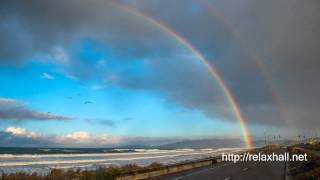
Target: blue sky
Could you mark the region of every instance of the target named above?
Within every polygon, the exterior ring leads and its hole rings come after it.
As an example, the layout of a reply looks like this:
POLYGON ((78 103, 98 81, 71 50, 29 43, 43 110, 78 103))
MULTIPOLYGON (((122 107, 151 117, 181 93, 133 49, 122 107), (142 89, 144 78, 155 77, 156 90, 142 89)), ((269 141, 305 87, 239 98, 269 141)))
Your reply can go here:
MULTIPOLYGON (((42 112, 49 112, 64 115, 75 119, 62 122, 52 121, 34 122, 33 120, 18 123, 19 127, 42 133, 55 133, 62 134, 80 130, 84 130, 93 133, 101 133, 106 132, 117 135, 142 136, 200 136, 223 135, 225 130, 236 129, 236 126, 231 123, 222 123, 218 118, 214 120, 205 116, 201 111, 188 109, 181 106, 174 102, 167 101, 159 94, 149 91, 137 89, 124 88, 106 84, 101 87, 95 87, 95 84, 82 84, 77 80, 58 73, 56 65, 40 63, 33 61, 21 67, 9 66, 1 67, 0 75, 1 85, 1 97, 11 98, 21 101, 29 107, 42 112), (114 126, 108 126, 93 121, 102 121, 107 120, 116 122, 114 126), (55 79, 47 79, 43 77, 43 73, 47 73, 55 79), (85 101, 91 101, 93 104, 84 104, 85 101)), ((129 71, 133 73, 142 74, 143 69, 133 62, 129 71)), ((84 53, 86 58, 90 59, 91 55, 95 59, 96 54, 88 53, 84 53)), ((0 125, 3 128, 16 124, 8 122, 0 125)), ((90 47, 86 47, 86 50, 91 51, 90 47)), ((116 69, 116 63, 111 67, 116 69)), ((93 82, 98 81, 94 78, 93 82)), ((93 61, 91 63, 97 63, 93 61)))

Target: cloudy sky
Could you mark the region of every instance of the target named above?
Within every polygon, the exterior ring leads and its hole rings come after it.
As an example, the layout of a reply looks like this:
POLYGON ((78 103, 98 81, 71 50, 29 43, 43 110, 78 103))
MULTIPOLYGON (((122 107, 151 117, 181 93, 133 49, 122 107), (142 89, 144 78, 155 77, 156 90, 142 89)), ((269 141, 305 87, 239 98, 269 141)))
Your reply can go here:
POLYGON ((0 7, 0 137, 4 145, 24 145, 25 141, 38 146, 56 145, 73 146, 111 145, 140 140, 162 140, 168 138, 195 137, 233 137, 242 138, 241 130, 237 119, 217 80, 211 74, 199 58, 183 41, 193 46, 220 74, 238 104, 253 137, 261 137, 264 133, 271 134, 280 133, 285 137, 292 138, 300 134, 310 135, 315 133, 320 124, 319 118, 320 66, 320 4, 318 0, 301 1, 297 0, 231 0, 227 1, 211 0, 154 0, 110 1, 94 0, 89 2, 84 0, 56 1, 28 1, 2 0, 0 7))

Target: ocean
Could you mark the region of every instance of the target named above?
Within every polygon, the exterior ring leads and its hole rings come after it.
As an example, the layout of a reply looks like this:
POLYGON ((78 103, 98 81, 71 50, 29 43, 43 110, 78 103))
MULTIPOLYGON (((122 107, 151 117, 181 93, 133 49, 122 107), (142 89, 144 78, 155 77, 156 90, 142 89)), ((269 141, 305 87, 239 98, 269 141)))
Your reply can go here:
POLYGON ((92 170, 101 167, 107 167, 113 165, 121 166, 127 164, 135 164, 143 166, 156 162, 163 164, 170 164, 216 156, 223 152, 233 152, 242 150, 237 148, 207 149, 176 149, 172 150, 150 149, 114 149, 92 148, 0 148, 0 171, 7 173, 22 172, 31 173, 35 172, 44 174, 50 171, 50 169, 81 169, 92 170))

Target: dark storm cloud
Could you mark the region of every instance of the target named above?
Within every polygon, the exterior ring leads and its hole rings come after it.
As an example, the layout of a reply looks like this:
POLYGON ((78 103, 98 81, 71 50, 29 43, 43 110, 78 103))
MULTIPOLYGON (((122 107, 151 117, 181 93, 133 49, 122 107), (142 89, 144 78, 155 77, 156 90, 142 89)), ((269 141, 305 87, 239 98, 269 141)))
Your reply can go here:
POLYGON ((107 45, 114 46, 115 51, 121 49, 121 53, 124 57, 128 52, 131 58, 134 55, 141 58, 147 51, 152 51, 157 46, 153 44, 153 38, 157 39, 158 43, 163 43, 159 37, 160 33, 144 26, 142 21, 135 21, 134 18, 129 18, 130 14, 118 8, 115 4, 108 1, 100 1, 98 0, 89 2, 85 1, 78 1, 72 0, 67 2, 63 1, 30 1, 26 2, 12 1, 2 1, 0 9, 2 19, 4 20, 0 28, 2 43, 0 57, 1 61, 18 61, 27 57, 31 57, 37 54, 49 53, 55 46, 60 46, 67 48, 76 38, 83 37, 102 41, 107 45), (12 52, 16 44, 22 47, 12 52), (137 46, 137 48, 132 47, 137 46))
MULTIPOLYGON (((318 104, 320 97, 317 93, 320 89, 319 77, 320 57, 320 24, 318 20, 320 15, 320 1, 297 1, 279 0, 265 1, 246 0, 244 1, 212 1, 208 2, 220 12, 209 12, 210 8, 201 3, 194 8, 202 13, 191 13, 187 10, 189 4, 194 5, 194 1, 182 5, 177 1, 166 2, 160 1, 137 1, 133 4, 141 10, 164 21, 192 42, 200 51, 204 53, 211 63, 215 65, 220 72, 235 96, 245 116, 250 123, 261 124, 282 125, 295 127, 305 127, 318 126, 319 108, 318 104), (256 61, 263 63, 267 71, 267 75, 263 74, 256 61), (166 11, 160 11, 165 7, 166 11), (215 15, 220 13, 220 17, 215 15)), ((204 109, 204 103, 211 104, 202 98, 201 105, 196 106, 204 109)), ((210 114, 213 110, 207 109, 204 111, 210 114)), ((191 104, 195 104, 192 99, 191 104)))
MULTIPOLYGON (((262 1, 251 0, 235 1, 209 1, 225 18, 224 20, 214 15, 209 8, 199 1, 166 0, 162 1, 152 1, 140 0, 126 2, 131 6, 161 21, 188 39, 219 71, 234 95, 248 121, 255 124, 278 125, 288 125, 300 127, 318 126, 320 122, 315 120, 319 117, 318 108, 320 84, 318 78, 320 74, 319 70, 320 44, 319 1, 278 0, 262 1), (258 56, 269 72, 267 79, 261 72, 254 59, 252 53, 249 48, 258 56), (238 35, 245 43, 240 41, 223 21, 230 23, 238 35), (276 92, 281 99, 275 99, 272 91, 276 92)), ((65 67, 67 72, 78 78, 94 76, 103 77, 111 72, 114 77, 107 82, 129 88, 139 88, 159 92, 169 99, 191 109, 201 110, 209 116, 221 115, 227 119, 231 119, 232 115, 230 111, 217 84, 191 53, 162 32, 141 19, 123 11, 106 1, 26 1, 22 2, 8 1, 1 1, 0 15, 4 20, 0 25, 0 36, 1 42, 0 63, 20 63, 27 58, 40 54, 49 54, 57 47, 61 47, 69 57, 69 64, 65 67), (109 69, 97 69, 93 63, 80 61, 80 57, 67 50, 79 38, 88 38, 97 41, 110 49, 118 59, 120 64, 125 59, 144 59, 146 70, 144 76, 136 76, 128 71, 113 72, 109 69)))
MULTIPOLYGON (((247 32, 242 34, 244 38, 257 52, 262 58, 264 64, 268 67, 269 75, 279 97, 279 105, 274 105, 285 119, 280 121, 289 123, 289 125, 300 127, 310 127, 319 126, 319 121, 315 120, 319 117, 319 104, 320 97, 318 93, 320 89, 320 85, 319 81, 320 73, 318 69, 320 66, 320 38, 319 34, 320 30, 319 15, 320 5, 319 1, 268 1, 256 1, 249 0, 242 2, 237 11, 224 11, 230 20, 238 27, 240 32, 247 32)), ((261 115, 262 119, 273 118, 269 115, 265 116, 261 115)), ((233 7, 225 1, 224 7, 233 7)), ((274 109, 270 104, 268 109, 274 109)), ((251 108, 253 112, 255 108, 251 108)))
POLYGON ((0 120, 7 120, 18 121, 18 122, 26 120, 71 120, 72 118, 60 115, 49 113, 51 112, 41 112, 35 111, 31 109, 25 105, 20 103, 15 100, 11 99, 0 98, 0 120))

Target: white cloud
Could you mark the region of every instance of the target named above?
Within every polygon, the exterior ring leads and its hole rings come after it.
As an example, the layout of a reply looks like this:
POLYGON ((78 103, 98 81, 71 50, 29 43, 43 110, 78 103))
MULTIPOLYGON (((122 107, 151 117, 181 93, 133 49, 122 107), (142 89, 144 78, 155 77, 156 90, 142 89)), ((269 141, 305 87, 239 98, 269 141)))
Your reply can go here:
POLYGON ((55 77, 47 73, 42 73, 41 77, 42 79, 53 80, 55 79, 55 77))
POLYGON ((66 52, 65 52, 63 48, 59 47, 55 47, 57 48, 54 48, 52 52, 52 56, 56 63, 59 64, 69 64, 70 59, 66 52))
POLYGON ((107 133, 93 135, 88 132, 84 131, 77 131, 64 135, 58 135, 42 134, 29 131, 23 128, 17 127, 8 127, 3 131, 10 134, 13 138, 16 137, 22 137, 40 141, 41 142, 45 141, 49 144, 56 144, 68 147, 81 146, 101 146, 119 144, 123 139, 123 138, 106 134, 107 133))
POLYGON ((19 146, 22 144, 27 144, 27 146, 35 146, 39 147, 44 145, 48 147, 48 146, 57 147, 108 147, 126 145, 130 144, 143 145, 157 145, 164 144, 170 142, 175 142, 185 140, 185 138, 174 137, 170 138, 152 137, 134 137, 118 136, 112 135, 105 133, 96 134, 92 134, 86 131, 79 131, 71 132, 67 134, 46 134, 29 131, 26 129, 19 127, 9 127, 4 130, 0 132, 0 146, 4 141, 6 145, 10 144, 14 144, 14 146, 19 146))
POLYGON ((22 128, 14 127, 9 127, 4 131, 15 135, 21 135, 26 134, 26 130, 22 128))
POLYGON ((21 136, 29 138, 36 138, 41 136, 34 132, 29 132, 25 129, 17 127, 9 127, 5 129, 5 132, 9 133, 15 136, 21 136))
POLYGON ((57 137, 57 142, 59 143, 63 142, 64 143, 70 144, 87 145, 87 146, 91 144, 98 146, 105 145, 111 145, 120 143, 122 140, 122 138, 120 137, 112 136, 105 133, 101 134, 94 135, 89 133, 85 131, 77 131, 66 135, 64 135, 57 137))
POLYGON ((74 132, 65 136, 67 138, 73 139, 76 140, 86 140, 90 138, 90 136, 88 132, 82 131, 76 131, 78 132, 74 132))
POLYGON ((16 100, 15 99, 7 98, 0 98, 0 103, 16 103, 16 100))

